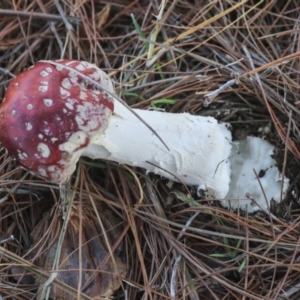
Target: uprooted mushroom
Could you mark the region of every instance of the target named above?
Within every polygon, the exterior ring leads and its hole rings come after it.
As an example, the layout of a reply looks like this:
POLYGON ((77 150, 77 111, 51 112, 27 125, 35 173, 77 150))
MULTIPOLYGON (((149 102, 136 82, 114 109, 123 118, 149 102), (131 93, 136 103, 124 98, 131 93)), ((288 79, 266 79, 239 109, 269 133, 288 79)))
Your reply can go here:
POLYGON ((236 208, 248 208, 249 212, 261 208, 246 197, 245 191, 256 198, 261 198, 263 207, 269 207, 266 203, 276 196, 278 200, 283 198, 289 182, 282 176, 277 176, 278 170, 267 177, 265 185, 275 187, 266 198, 260 183, 253 171, 252 165, 267 171, 276 167, 269 151, 254 151, 258 148, 264 149, 265 141, 258 139, 249 141, 254 147, 247 146, 239 148, 232 147, 231 133, 224 124, 211 117, 195 116, 187 113, 175 114, 150 110, 130 109, 123 104, 115 93, 112 83, 108 75, 93 64, 83 61, 63 59, 55 61, 42 61, 20 74, 10 83, 4 100, 0 108, 0 141, 10 154, 23 166, 39 176, 59 184, 66 182, 75 170, 77 162, 81 156, 87 156, 93 159, 104 159, 139 167, 176 181, 206 189, 216 198, 237 197, 224 204, 236 208), (232 159, 232 157, 242 155, 238 149, 248 151, 245 158, 232 159), (264 162, 268 161, 268 165, 260 166, 257 161, 264 162), (241 168, 241 163, 248 168, 241 168), (282 181, 286 182, 283 189, 282 181), (253 193, 251 186, 255 186, 253 193), (261 156, 259 161, 257 155, 261 156))
POLYGON ((187 113, 179 114, 135 109, 134 113, 118 101, 111 81, 108 75, 91 63, 74 60, 60 60, 53 62, 40 62, 17 76, 8 87, 4 101, 0 109, 0 128, 2 144, 19 163, 39 176, 56 183, 63 183, 70 177, 80 156, 86 156, 96 159, 105 159, 144 168, 148 171, 156 173, 173 180, 181 181, 189 185, 203 185, 219 197, 223 198, 227 194, 230 177, 230 167, 227 159, 230 154, 231 147, 230 143, 231 135, 224 124, 219 124, 215 118, 194 116, 187 113), (140 119, 150 126, 164 142, 158 138, 140 119))

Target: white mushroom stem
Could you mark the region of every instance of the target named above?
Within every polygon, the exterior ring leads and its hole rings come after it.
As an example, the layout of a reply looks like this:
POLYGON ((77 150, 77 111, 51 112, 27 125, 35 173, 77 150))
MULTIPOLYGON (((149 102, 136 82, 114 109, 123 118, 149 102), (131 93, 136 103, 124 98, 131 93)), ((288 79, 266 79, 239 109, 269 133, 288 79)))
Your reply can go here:
POLYGON ((211 117, 194 116, 188 113, 176 114, 154 111, 134 109, 134 111, 147 123, 152 127, 168 146, 169 150, 162 143, 132 112, 116 101, 114 113, 105 132, 97 137, 93 144, 86 149, 83 155, 94 159, 102 159, 114 161, 123 164, 140 167, 175 181, 181 181, 188 185, 196 185, 208 190, 218 198, 224 198, 228 191, 230 179, 230 164, 228 160, 231 149, 231 134, 224 124, 219 124, 217 120, 211 117))

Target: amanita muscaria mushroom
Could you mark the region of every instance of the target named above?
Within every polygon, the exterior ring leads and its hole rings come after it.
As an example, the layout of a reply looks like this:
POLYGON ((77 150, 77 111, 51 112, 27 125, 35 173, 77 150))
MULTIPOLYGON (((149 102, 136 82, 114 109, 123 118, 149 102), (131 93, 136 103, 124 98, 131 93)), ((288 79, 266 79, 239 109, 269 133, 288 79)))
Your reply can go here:
POLYGON ((16 77, 9 85, 3 102, 0 108, 0 140, 11 156, 23 166, 39 176, 56 183, 63 183, 69 178, 75 169, 77 162, 81 155, 96 159, 106 159, 133 166, 137 166, 171 179, 181 181, 188 185, 197 185, 209 189, 217 197, 223 198, 227 194, 230 180, 230 166, 228 160, 231 149, 231 134, 224 124, 219 124, 216 119, 209 117, 194 116, 187 113, 177 114, 155 111, 134 109, 135 113, 154 129, 169 149, 131 111, 118 101, 109 76, 93 64, 81 61, 64 59, 64 60, 39 62, 16 77))

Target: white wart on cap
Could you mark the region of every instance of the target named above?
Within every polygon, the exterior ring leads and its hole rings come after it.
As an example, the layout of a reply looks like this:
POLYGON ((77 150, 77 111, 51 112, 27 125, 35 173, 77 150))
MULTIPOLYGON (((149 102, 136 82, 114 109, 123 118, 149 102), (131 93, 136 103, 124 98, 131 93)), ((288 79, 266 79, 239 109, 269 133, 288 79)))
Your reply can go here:
POLYGON ((17 76, 8 86, 4 101, 0 108, 0 129, 1 135, 0 140, 3 146, 8 150, 9 154, 25 167, 39 176, 56 183, 62 183, 66 181, 75 169, 78 160, 85 148, 92 143, 97 134, 101 133, 107 128, 109 119, 114 108, 113 98, 103 91, 98 89, 77 73, 79 72, 100 84, 107 90, 113 93, 113 86, 108 76, 94 65, 86 62, 65 59, 54 61, 62 66, 56 66, 50 63, 40 62, 17 76), (71 72, 70 67, 78 72, 71 72))

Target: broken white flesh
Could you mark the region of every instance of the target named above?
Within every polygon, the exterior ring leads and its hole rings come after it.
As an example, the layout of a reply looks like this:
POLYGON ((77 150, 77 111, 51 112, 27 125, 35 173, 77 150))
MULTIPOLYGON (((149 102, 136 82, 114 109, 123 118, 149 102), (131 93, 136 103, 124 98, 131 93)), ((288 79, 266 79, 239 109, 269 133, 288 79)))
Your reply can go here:
POLYGON ((136 113, 148 124, 152 127, 171 150, 169 152, 161 141, 135 116, 123 105, 115 101, 115 108, 106 131, 97 137, 92 144, 84 151, 83 156, 87 156, 93 159, 105 159, 128 165, 140 167, 175 181, 181 181, 185 184, 201 186, 208 189, 216 198, 221 199, 225 197, 228 192, 230 177, 230 164, 228 160, 231 149, 231 134, 224 124, 219 124, 217 120, 211 117, 194 116, 187 113, 177 114, 155 111, 151 111, 135 109, 136 113))
POLYGON ((230 160, 231 166, 231 180, 229 190, 229 192, 225 198, 229 200, 222 200, 223 205, 231 209, 241 209, 253 212, 260 210, 268 211, 270 206, 270 201, 273 199, 278 202, 284 198, 289 185, 289 179, 285 177, 283 179, 276 165, 275 161, 271 156, 274 152, 274 147, 268 142, 259 138, 248 136, 246 140, 238 141, 237 147, 233 146, 230 160), (248 193, 257 201, 258 205, 250 199, 246 197, 248 193), (254 169, 258 175, 259 178, 256 177, 254 169))

